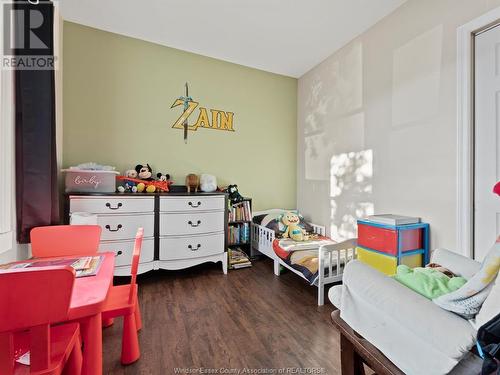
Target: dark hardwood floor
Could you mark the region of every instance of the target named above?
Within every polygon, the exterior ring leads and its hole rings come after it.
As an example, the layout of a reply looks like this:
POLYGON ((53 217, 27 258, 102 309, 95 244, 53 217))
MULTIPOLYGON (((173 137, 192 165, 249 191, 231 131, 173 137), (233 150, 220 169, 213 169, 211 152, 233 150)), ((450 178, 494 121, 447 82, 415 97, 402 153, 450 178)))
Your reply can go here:
POLYGON ((158 271, 139 276, 139 295, 144 327, 140 332, 141 359, 133 365, 123 367, 120 363, 121 339, 121 318, 103 332, 104 348, 104 374, 155 374, 176 374, 175 368, 186 369, 239 369, 242 375, 245 368, 252 370, 285 368, 283 374, 340 374, 340 360, 339 335, 329 318, 333 308, 328 302, 322 307, 317 306, 317 289, 289 271, 278 277, 274 276, 271 261, 266 259, 254 262, 253 268, 230 271, 227 276, 223 276, 220 264, 209 264, 175 272, 158 271), (293 372, 297 369, 317 369, 317 372, 293 372))

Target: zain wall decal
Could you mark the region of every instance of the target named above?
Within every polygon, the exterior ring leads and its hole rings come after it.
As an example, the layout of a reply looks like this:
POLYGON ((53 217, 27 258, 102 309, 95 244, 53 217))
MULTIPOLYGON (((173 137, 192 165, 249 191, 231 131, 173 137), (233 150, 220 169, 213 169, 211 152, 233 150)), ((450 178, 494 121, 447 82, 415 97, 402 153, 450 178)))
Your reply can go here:
POLYGON ((174 108, 183 105, 183 112, 175 122, 171 128, 184 130, 184 141, 187 143, 188 130, 192 131, 196 131, 200 128, 219 130, 230 131, 234 132, 233 122, 234 118, 234 113, 215 109, 208 109, 204 107, 200 107, 198 102, 194 101, 189 95, 189 91, 188 83, 184 84, 186 89, 185 95, 175 100, 171 107, 174 108), (199 109, 199 113, 196 122, 190 126, 188 123, 188 119, 198 107, 199 109))

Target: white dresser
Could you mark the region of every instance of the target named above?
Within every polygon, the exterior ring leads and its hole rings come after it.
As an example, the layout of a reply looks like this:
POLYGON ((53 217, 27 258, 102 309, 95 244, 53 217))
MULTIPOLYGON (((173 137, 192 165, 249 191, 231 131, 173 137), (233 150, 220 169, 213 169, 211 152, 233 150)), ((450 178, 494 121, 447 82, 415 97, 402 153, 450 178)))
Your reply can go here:
POLYGON ((67 195, 66 208, 67 221, 73 212, 84 212, 96 214, 98 223, 102 228, 100 251, 113 251, 116 255, 115 275, 122 276, 129 275, 135 234, 139 227, 144 227, 144 237, 139 268, 139 273, 160 269, 178 270, 206 262, 222 262, 223 272, 227 273, 226 235, 227 221, 227 196, 223 194, 191 194, 185 193, 167 194, 117 194, 104 195, 72 194, 67 195))

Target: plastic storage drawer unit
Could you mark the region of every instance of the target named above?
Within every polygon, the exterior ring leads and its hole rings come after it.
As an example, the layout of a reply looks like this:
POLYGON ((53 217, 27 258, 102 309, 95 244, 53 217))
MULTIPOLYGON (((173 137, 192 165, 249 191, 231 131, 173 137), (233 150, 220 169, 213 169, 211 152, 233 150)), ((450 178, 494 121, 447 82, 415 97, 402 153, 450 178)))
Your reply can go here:
POLYGON ((404 225, 391 225, 381 224, 365 220, 358 220, 358 241, 357 256, 359 260, 388 275, 392 275, 396 273, 398 265, 404 264, 412 268, 422 266, 429 261, 429 224, 425 223, 420 223, 404 225))
POLYGON ((397 257, 395 257, 377 252, 368 250, 357 246, 356 253, 357 251, 357 259, 366 264, 389 276, 396 274, 397 266, 400 264, 404 264, 411 268, 417 267, 421 267, 423 263, 423 253, 410 253, 407 255, 401 257, 399 263, 397 257))

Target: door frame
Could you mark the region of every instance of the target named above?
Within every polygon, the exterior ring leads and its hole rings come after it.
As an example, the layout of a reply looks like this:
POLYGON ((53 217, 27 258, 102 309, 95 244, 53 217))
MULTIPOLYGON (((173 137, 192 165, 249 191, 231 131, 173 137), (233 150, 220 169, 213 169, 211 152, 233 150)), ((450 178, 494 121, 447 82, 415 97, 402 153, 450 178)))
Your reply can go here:
POLYGON ((499 7, 457 28, 457 181, 456 240, 457 250, 467 257, 474 258, 474 36, 500 22, 500 7, 499 7))

